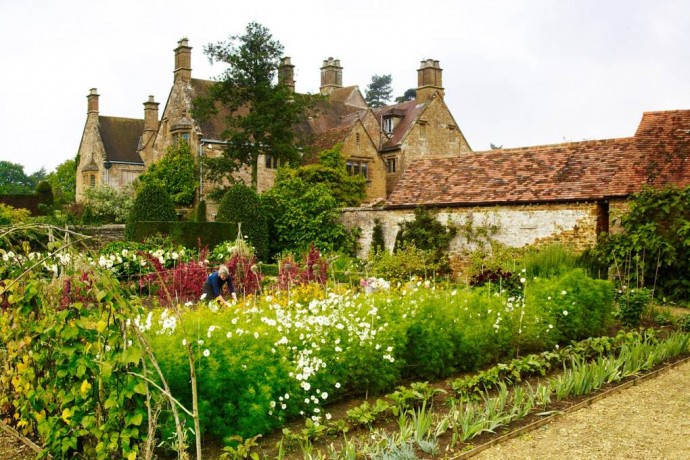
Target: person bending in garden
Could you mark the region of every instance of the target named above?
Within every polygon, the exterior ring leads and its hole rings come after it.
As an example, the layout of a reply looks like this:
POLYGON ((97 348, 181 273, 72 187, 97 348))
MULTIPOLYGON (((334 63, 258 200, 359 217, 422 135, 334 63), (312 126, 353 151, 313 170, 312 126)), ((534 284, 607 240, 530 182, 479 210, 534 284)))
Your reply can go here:
POLYGON ((230 307, 230 304, 222 297, 222 290, 223 284, 227 284, 230 293, 234 302, 238 301, 228 268, 224 265, 220 265, 217 271, 215 271, 209 275, 204 284, 202 292, 203 294, 203 298, 210 300, 217 299, 225 305, 230 307))

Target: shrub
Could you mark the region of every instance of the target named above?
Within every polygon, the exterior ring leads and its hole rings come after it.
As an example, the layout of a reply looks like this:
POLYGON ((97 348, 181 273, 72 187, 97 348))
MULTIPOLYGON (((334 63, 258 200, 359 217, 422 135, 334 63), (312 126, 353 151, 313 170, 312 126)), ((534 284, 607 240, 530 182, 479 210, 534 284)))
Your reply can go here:
POLYGON ((652 299, 651 291, 642 287, 641 289, 622 289, 618 291, 617 300, 618 308, 617 317, 625 328, 634 328, 639 326, 641 321, 642 315, 649 305, 652 299))
POLYGON ((197 206, 196 213, 196 219, 194 219, 198 222, 206 222, 207 220, 207 210, 206 201, 204 200, 200 200, 197 206))
POLYGON ((131 224, 135 222, 144 221, 177 221, 177 216, 174 205, 167 192, 162 186, 154 184, 145 184, 137 194, 127 220, 127 225, 125 229, 125 238, 131 238, 132 231, 131 224))
POLYGON ((383 228, 379 219, 375 219, 372 234, 372 240, 371 245, 370 254, 374 255, 385 250, 385 241, 383 232, 383 228))
POLYGON ((425 208, 420 207, 415 209, 414 214, 414 220, 400 224, 401 229, 397 236, 395 244, 396 250, 412 245, 420 249, 434 252, 438 257, 447 254, 451 241, 457 233, 457 228, 451 225, 447 227, 441 223, 425 208))
POLYGON ((270 252, 272 256, 288 251, 306 251, 312 243, 324 251, 332 251, 340 249, 347 241, 348 233, 343 224, 339 223, 338 203, 328 188, 321 184, 310 184, 298 178, 293 178, 287 180, 277 181, 273 188, 262 194, 262 201, 268 217, 270 236, 270 252))
POLYGON ((508 271, 504 271, 500 268, 494 269, 487 268, 480 273, 473 275, 470 281, 470 286, 477 287, 489 284, 493 284, 495 290, 503 291, 507 292, 511 295, 518 295, 521 288, 519 275, 508 271))
POLYGON ((414 276, 429 278, 437 274, 441 274, 446 272, 446 266, 443 260, 438 259, 433 251, 426 251, 418 248, 413 245, 409 245, 391 254, 386 251, 380 253, 369 259, 367 264, 370 271, 378 276, 392 280, 401 281, 405 281, 414 276))
POLYGON ((181 206, 187 206, 192 204, 198 184, 198 176, 196 172, 195 158, 190 149, 189 145, 186 141, 182 140, 175 145, 167 147, 165 155, 158 161, 152 164, 139 178, 140 182, 144 184, 152 184, 161 186, 165 188, 174 204, 181 206))
POLYGON ((82 223, 88 225, 94 224, 125 223, 132 207, 133 203, 133 189, 130 187, 118 190, 106 185, 102 185, 92 188, 88 188, 84 191, 82 223))
POLYGON ((686 314, 677 318, 675 323, 677 328, 685 332, 690 332, 690 314, 686 314))
POLYGON ((265 260, 268 256, 268 228, 267 219, 261 204, 258 194, 251 188, 242 184, 236 184, 227 190, 222 200, 220 201, 216 218, 217 222, 230 222, 242 224, 241 231, 246 236, 248 241, 254 248, 256 255, 261 259, 265 260))
POLYGON ((4 349, 0 381, 0 403, 4 419, 11 419, 21 434, 38 439, 44 450, 43 454, 59 458, 72 458, 82 456, 88 458, 135 458, 147 435, 146 383, 136 375, 142 375, 142 349, 134 338, 132 318, 141 312, 140 305, 122 296, 117 282, 105 274, 92 272, 89 267, 80 267, 80 274, 68 274, 49 282, 38 278, 35 273, 25 273, 22 283, 11 285, 10 308, 0 316, 0 340, 4 349))
POLYGON ((21 208, 22 209, 17 209, 11 206, 1 203, 0 204, 0 225, 7 225, 19 223, 26 221, 30 217, 30 213, 28 210, 21 208))
POLYGON ((46 181, 42 181, 38 183, 36 189, 36 193, 38 197, 39 203, 39 209, 44 208, 42 209, 48 213, 53 210, 54 198, 51 184, 46 181))
POLYGON ((594 280, 586 276, 583 270, 577 269, 568 272, 558 277, 547 279, 528 280, 526 288, 526 304, 536 306, 541 314, 541 321, 533 326, 541 329, 542 335, 548 335, 548 343, 566 343, 572 340, 578 340, 603 333, 613 313, 613 290, 611 282, 600 280, 594 280))

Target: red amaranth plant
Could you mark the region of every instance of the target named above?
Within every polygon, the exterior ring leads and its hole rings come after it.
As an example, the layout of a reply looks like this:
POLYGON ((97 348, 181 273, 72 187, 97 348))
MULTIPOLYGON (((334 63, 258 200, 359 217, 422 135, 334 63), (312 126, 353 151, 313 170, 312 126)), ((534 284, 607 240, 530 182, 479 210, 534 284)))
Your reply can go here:
POLYGON ((313 282, 325 285, 327 281, 328 267, 328 261, 324 259, 318 249, 312 245, 306 255, 302 266, 296 262, 292 255, 288 255, 279 262, 278 286, 281 291, 293 286, 307 284, 313 282))
POLYGON ((322 257, 320 251, 312 244, 308 252, 305 257, 305 262, 306 266, 302 272, 300 278, 303 283, 315 282, 325 286, 327 279, 328 261, 322 257))
POLYGON ((255 294, 260 291, 263 275, 257 270, 257 260, 255 256, 242 253, 241 251, 237 251, 233 255, 225 264, 229 271, 237 294, 244 296, 251 294, 255 294))
POLYGON ((155 268, 154 272, 141 277, 139 283, 141 288, 148 287, 156 287, 153 291, 157 294, 162 304, 168 304, 172 302, 179 302, 194 301, 199 299, 202 291, 203 285, 208 275, 206 264, 204 262, 206 254, 203 251, 199 256, 199 260, 192 260, 178 264, 173 268, 169 269, 165 269, 158 259, 149 255, 148 259, 151 264, 155 268))
POLYGON ((278 287, 282 290, 286 290, 293 286, 301 284, 300 268, 298 263, 295 261, 293 256, 290 253, 279 262, 278 287))
POLYGON ((67 308, 71 305, 77 302, 87 305, 98 302, 94 296, 94 291, 91 289, 94 281, 92 272, 85 272, 80 275, 67 277, 63 281, 63 287, 61 295, 59 308, 63 310, 67 308))

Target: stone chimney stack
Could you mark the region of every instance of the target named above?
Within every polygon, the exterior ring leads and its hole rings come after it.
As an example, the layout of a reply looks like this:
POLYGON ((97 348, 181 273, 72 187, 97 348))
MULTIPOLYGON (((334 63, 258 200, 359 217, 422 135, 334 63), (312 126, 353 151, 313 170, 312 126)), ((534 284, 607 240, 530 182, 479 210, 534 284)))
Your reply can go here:
POLYGON ((438 60, 428 59, 422 61, 419 69, 417 70, 418 74, 418 87, 416 91, 416 100, 419 102, 426 102, 430 100, 434 93, 438 92, 443 99, 444 93, 444 89, 442 85, 442 71, 438 60))
POLYGON ((279 82, 290 88, 293 93, 295 92, 294 67, 291 63, 291 57, 283 57, 280 64, 279 69, 279 82))
POLYGON ((99 112, 99 95, 96 88, 91 88, 88 96, 87 97, 87 115, 94 113, 97 117, 99 112))
POLYGON ((150 95, 147 101, 143 103, 144 107, 144 125, 143 140, 142 138, 144 149, 148 146, 150 139, 154 137, 158 130, 158 111, 159 103, 154 101, 154 96, 150 95))
POLYGON ((192 48, 188 46, 188 39, 183 37, 178 43, 178 47, 174 50, 175 54, 175 60, 174 81, 176 82, 179 80, 185 82, 191 82, 191 52, 192 48))
POLYGON ((321 82, 320 93, 325 95, 330 94, 336 89, 342 87, 342 68, 340 65, 340 60, 329 57, 328 59, 323 61, 323 65, 321 69, 321 82))

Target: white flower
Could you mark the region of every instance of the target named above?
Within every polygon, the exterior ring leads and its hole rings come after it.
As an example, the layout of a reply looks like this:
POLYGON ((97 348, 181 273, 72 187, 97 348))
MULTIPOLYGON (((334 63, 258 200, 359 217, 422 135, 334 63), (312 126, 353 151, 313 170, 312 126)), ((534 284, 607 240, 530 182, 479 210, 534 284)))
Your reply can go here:
POLYGON ((335 384, 335 388, 338 388, 338 390, 341 386, 342 385, 338 382, 336 383, 335 384))
POLYGON ((328 398, 328 393, 326 392, 322 392, 321 395, 321 399, 325 400, 326 399, 328 398))
POLYGON ((187 346, 187 340, 185 339, 182 340, 182 345, 185 346, 187 346))
POLYGON ((206 357, 210 356, 210 353, 209 349, 205 349, 203 352, 203 356, 206 357))
POLYGON ((564 316, 567 316, 568 315, 568 311, 567 310, 563 310, 563 312, 562 312, 564 316))
POLYGON ((561 293, 561 295, 566 295, 567 293, 566 289, 565 291, 564 289, 561 293))
POLYGON ((520 277, 520 282, 524 284, 526 281, 526 280, 523 276, 521 279, 520 277))

